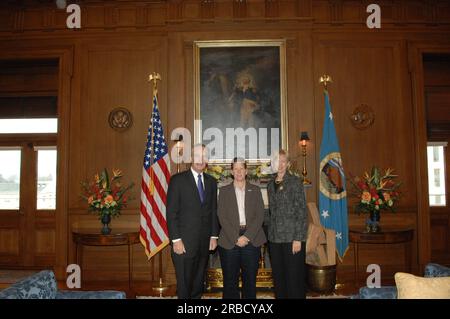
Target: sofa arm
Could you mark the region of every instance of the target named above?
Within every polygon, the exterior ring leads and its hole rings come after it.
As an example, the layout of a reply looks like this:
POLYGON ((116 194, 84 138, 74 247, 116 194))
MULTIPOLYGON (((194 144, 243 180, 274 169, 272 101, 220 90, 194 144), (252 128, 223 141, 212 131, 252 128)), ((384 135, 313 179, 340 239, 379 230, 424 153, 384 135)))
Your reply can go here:
POLYGON ((126 299, 126 294, 121 291, 108 290, 98 291, 81 291, 73 290, 75 291, 67 290, 59 290, 56 295, 56 299, 126 299))
POLYGON ((445 277, 450 276, 450 268, 434 263, 430 263, 425 266, 424 278, 425 277, 445 277))
POLYGON ((359 291, 359 299, 397 299, 397 291, 396 286, 383 286, 379 288, 377 288, 361 287, 359 291))
POLYGON ((49 270, 44 270, 28 277, 16 283, 5 289, 0 292, 0 299, 55 299, 57 291, 57 285, 53 271, 49 270))

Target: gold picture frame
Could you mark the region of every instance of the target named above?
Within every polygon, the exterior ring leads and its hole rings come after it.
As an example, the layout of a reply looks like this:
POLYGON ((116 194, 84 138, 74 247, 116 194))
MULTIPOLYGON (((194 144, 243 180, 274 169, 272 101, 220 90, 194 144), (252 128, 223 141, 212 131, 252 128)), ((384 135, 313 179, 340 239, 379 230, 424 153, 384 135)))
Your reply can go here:
MULTIPOLYGON (((267 143, 265 147, 262 142, 258 142, 258 146, 257 156, 245 156, 250 165, 259 165, 270 161, 270 153, 275 149, 280 148, 287 149, 288 143, 287 100, 286 87, 286 42, 283 38, 273 40, 238 40, 194 41, 194 119, 194 142, 209 144, 204 139, 205 130, 212 128, 218 129, 223 135, 222 157, 216 157, 213 153, 209 163, 221 165, 230 163, 233 157, 229 148, 225 147, 228 129, 235 129, 242 128, 246 133, 249 128, 255 128, 259 141, 266 131, 267 143), (279 132, 278 140, 275 144, 276 137, 272 137, 272 129, 279 132), (267 149, 261 153, 261 146, 267 149), (259 156, 262 153, 268 156, 259 156), (274 147, 277 142, 279 147, 274 147)), ((246 155, 250 147, 244 139, 244 144, 237 142, 233 139, 233 147, 245 149, 246 155)))

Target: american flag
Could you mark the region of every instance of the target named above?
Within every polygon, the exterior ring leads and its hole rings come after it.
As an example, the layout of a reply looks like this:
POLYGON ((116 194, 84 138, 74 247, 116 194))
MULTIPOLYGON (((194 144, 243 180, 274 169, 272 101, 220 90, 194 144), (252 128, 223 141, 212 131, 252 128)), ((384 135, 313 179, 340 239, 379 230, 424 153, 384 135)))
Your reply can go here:
POLYGON ((148 130, 147 141, 143 164, 143 169, 141 193, 140 239, 145 248, 145 252, 149 259, 166 246, 169 242, 168 232, 166 218, 166 205, 168 184, 170 179, 170 161, 168 153, 168 146, 166 144, 158 108, 157 98, 156 93, 153 98, 153 108, 151 120, 148 130))

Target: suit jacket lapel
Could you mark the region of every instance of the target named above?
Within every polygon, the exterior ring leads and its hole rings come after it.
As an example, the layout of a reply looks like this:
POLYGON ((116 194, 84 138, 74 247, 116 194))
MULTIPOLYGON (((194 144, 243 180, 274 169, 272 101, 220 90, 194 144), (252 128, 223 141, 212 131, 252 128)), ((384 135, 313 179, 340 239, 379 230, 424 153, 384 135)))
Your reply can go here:
POLYGON ((237 212, 237 215, 235 216, 235 220, 237 220, 237 224, 239 225, 240 221, 239 214, 239 210, 236 193, 235 190, 234 185, 232 182, 229 187, 229 193, 230 201, 229 203, 232 209, 231 208, 231 212, 237 212))
POLYGON ((210 180, 208 176, 204 173, 203 174, 203 179, 205 194, 205 204, 207 201, 209 193, 211 190, 210 184, 210 180))
POLYGON ((251 196, 251 192, 252 192, 248 186, 248 182, 246 182, 245 193, 245 201, 244 205, 245 209, 245 213, 246 223, 248 219, 248 214, 250 207, 250 201, 249 197, 251 196))

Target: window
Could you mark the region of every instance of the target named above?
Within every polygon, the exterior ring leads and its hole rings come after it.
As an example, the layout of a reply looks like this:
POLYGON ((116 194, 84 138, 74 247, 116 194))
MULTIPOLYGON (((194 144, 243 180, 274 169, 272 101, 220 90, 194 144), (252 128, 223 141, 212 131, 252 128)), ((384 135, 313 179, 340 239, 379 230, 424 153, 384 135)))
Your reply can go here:
POLYGON ((427 148, 428 167, 429 191, 429 200, 430 206, 446 206, 445 172, 444 151, 444 147, 448 147, 446 142, 429 142, 427 148))
POLYGON ((436 187, 440 187, 440 180, 441 182, 440 175, 440 169, 434 169, 434 186, 436 187))
POLYGON ((0 148, 0 169, 0 210, 18 210, 20 206, 20 176, 21 154, 21 150, 17 148, 0 148))
POLYGON ((439 152, 440 148, 438 147, 433 147, 433 161, 435 162, 439 162, 439 152))
POLYGON ((56 207, 56 172, 57 154, 56 147, 39 147, 35 149, 38 155, 38 159, 37 200, 37 206, 36 206, 38 210, 49 209, 54 210, 56 207))
POLYGON ((57 118, 28 118, 26 119, 0 119, 0 133, 57 133, 57 118))

